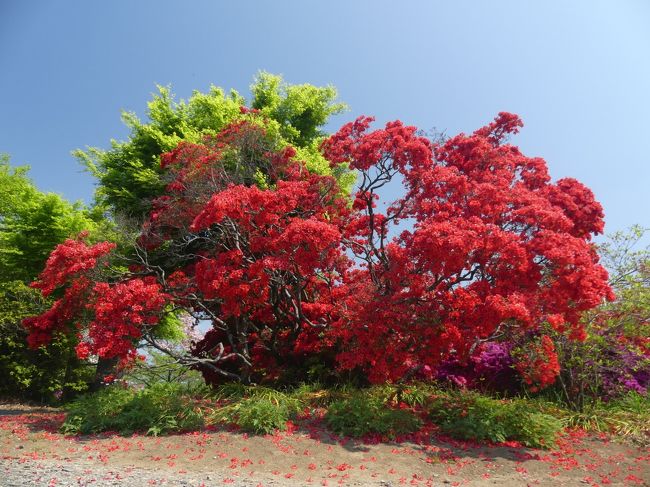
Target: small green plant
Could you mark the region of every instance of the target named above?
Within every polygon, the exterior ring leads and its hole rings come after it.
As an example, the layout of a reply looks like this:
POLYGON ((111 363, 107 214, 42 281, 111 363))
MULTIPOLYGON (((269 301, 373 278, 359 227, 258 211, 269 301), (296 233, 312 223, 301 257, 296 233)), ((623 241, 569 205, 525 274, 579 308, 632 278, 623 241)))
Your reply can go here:
POLYGON ((125 406, 135 395, 135 391, 121 387, 111 386, 97 392, 81 396, 67 406, 68 412, 61 429, 64 434, 86 434, 113 429, 117 418, 125 406))
POLYGON ((255 386, 246 386, 239 384, 226 384, 218 388, 215 393, 216 397, 222 400, 230 401, 230 403, 215 410, 210 416, 209 421, 235 424, 244 430, 258 434, 269 434, 276 430, 284 430, 289 419, 301 410, 304 404, 299 393, 291 394, 265 387, 255 386))
POLYGON ((613 411, 618 411, 636 414, 644 417, 648 420, 650 420, 650 394, 647 393, 643 395, 635 392, 631 392, 623 396, 607 403, 607 409, 613 411))
POLYGON ((326 416, 326 422, 331 429, 338 434, 347 436, 360 437, 368 434, 375 433, 392 438, 396 436, 416 431, 422 426, 422 421, 409 411, 392 409, 382 400, 367 394, 357 394, 349 398, 333 402, 329 407, 326 416))
POLYGON ((440 426, 442 431, 456 438, 498 442, 509 440, 519 441, 526 446, 548 448, 554 445, 558 434, 562 428, 562 422, 553 416, 535 410, 524 400, 499 400, 468 392, 457 392, 438 395, 429 403, 429 417, 440 426))
POLYGON ((434 390, 431 385, 413 384, 402 389, 399 396, 396 398, 412 407, 422 407, 426 405, 434 390))
POLYGON ((196 392, 189 391, 181 385, 160 383, 137 392, 131 389, 126 389, 117 385, 108 387, 96 393, 86 395, 68 405, 68 413, 61 430, 67 434, 86 434, 104 431, 117 431, 124 434, 140 431, 153 435, 200 428, 204 423, 202 412, 194 407, 196 392))
POLYGON ((415 382, 406 384, 388 384, 373 386, 370 390, 370 394, 386 403, 395 405, 400 403, 404 403, 411 407, 421 407, 425 406, 429 399, 436 391, 435 385, 415 382))
POLYGON ((282 431, 286 429, 286 423, 290 416, 289 409, 286 404, 274 402, 268 398, 260 397, 250 397, 239 403, 239 407, 236 410, 235 424, 244 430, 259 434, 269 434, 276 430, 282 431))
POLYGON ((506 405, 504 412, 503 420, 505 424, 506 437, 516 440, 529 447, 538 448, 552 448, 556 443, 557 437, 562 429, 562 423, 556 418, 547 414, 531 411, 525 408, 524 401, 514 401, 506 405))

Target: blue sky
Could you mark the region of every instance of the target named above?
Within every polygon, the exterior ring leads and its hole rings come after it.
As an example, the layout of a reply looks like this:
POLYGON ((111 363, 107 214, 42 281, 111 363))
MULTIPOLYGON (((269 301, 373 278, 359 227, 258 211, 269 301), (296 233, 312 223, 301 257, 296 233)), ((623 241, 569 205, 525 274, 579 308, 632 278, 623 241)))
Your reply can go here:
POLYGON ((128 135, 119 118, 122 108, 142 114, 156 84, 171 84, 178 97, 188 97, 194 88, 205 92, 211 83, 246 94, 253 77, 259 69, 282 74, 290 83, 334 84, 351 111, 334 119, 329 130, 361 114, 374 115, 380 123, 397 118, 425 129, 443 130, 448 134, 469 132, 490 121, 500 110, 519 113, 526 127, 513 141, 527 154, 546 158, 553 178, 573 176, 590 186, 605 208, 608 232, 638 223, 650 228, 650 2, 644 0, 578 1, 384 1, 380 0, 266 1, 65 0, 59 1, 0 0, 0 152, 10 153, 14 164, 30 164, 34 180, 41 189, 60 193, 70 199, 92 200, 93 182, 69 152, 85 145, 107 147, 110 139, 128 135))

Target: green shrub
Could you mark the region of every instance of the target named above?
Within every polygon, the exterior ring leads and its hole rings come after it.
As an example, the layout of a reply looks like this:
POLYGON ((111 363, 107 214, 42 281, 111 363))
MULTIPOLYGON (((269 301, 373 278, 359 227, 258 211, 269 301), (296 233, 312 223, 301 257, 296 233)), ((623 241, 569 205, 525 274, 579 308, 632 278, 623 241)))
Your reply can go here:
MULTIPOLYGON (((78 342, 74 334, 54 333, 50 345, 33 350, 27 346, 27 329, 20 324, 24 318, 42 313, 52 303, 42 297, 39 290, 31 288, 22 281, 1 282, 6 276, 2 272, 3 253, 0 248, 0 397, 54 404, 60 403, 60 399, 70 399, 86 391, 88 382, 92 381, 94 368, 78 358, 73 350, 78 342)), ((2 220, 3 208, 0 208, 0 223, 2 220)), ((2 166, 2 158, 0 153, 0 173, 2 166)))
POLYGON ((359 437, 372 433, 377 433, 392 438, 399 435, 417 431, 422 425, 421 420, 408 411, 392 409, 381 400, 368 394, 358 394, 349 398, 333 402, 329 407, 325 418, 329 427, 338 434, 346 436, 359 437))
POLYGON ((526 446, 548 448, 555 444, 556 437, 562 428, 561 421, 547 414, 535 410, 525 400, 497 400, 474 393, 464 392, 437 395, 429 404, 429 414, 431 419, 440 426, 441 430, 453 437, 481 441, 502 442, 508 440, 515 440, 526 446))
MULTIPOLYGON (((505 421, 503 419, 505 411, 501 404, 488 398, 477 396, 470 401, 461 401, 456 410, 448 410, 443 413, 447 418, 441 424, 442 430, 457 438, 479 440, 488 440, 494 442, 502 442, 508 439, 505 421)), ((440 411, 435 414, 440 416, 440 411)))
POLYGON ((259 434, 269 434, 276 430, 284 430, 286 427, 286 423, 290 416, 290 411, 286 404, 274 402, 268 398, 260 397, 250 397, 240 402, 237 409, 234 422, 243 430, 259 434))
POLYGON ((526 446, 536 448, 551 448, 556 444, 556 440, 559 433, 562 429, 562 422, 550 415, 538 412, 532 411, 526 408, 524 401, 514 401, 506 406, 503 420, 505 423, 506 439, 512 439, 520 442, 526 446))
POLYGON ((203 426, 203 414, 194 408, 195 395, 182 386, 175 384, 157 384, 151 387, 138 392, 117 386, 110 386, 96 393, 83 396, 69 405, 66 419, 62 427, 63 433, 79 433, 86 434, 104 431, 117 431, 124 434, 141 431, 154 435, 175 431, 195 429, 203 426))
POLYGON ((407 384, 385 384, 373 386, 366 392, 371 396, 387 404, 393 404, 404 403, 412 407, 423 407, 427 403, 429 399, 437 390, 433 385, 429 384, 415 382, 407 384))
POLYGON ((80 397, 67 406, 68 412, 61 429, 65 434, 74 434, 78 433, 87 434, 112 429, 117 417, 128 402, 132 400, 136 393, 132 390, 112 386, 101 390, 95 393, 87 394, 80 397))
POLYGON ((210 421, 235 424, 244 430, 258 434, 269 434, 276 430, 284 430, 289 419, 301 410, 304 405, 302 398, 305 392, 301 389, 295 394, 290 394, 270 388, 258 386, 246 386, 239 384, 225 384, 216 389, 215 396, 222 400, 231 401, 227 405, 215 410, 209 419, 210 421))

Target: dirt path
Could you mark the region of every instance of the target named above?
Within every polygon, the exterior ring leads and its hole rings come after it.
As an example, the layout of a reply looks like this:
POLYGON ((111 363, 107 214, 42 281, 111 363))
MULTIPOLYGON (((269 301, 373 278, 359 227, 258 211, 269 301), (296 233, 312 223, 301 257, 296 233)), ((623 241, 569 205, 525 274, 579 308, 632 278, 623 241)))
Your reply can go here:
POLYGON ((12 405, 0 405, 0 487, 27 486, 139 486, 156 485, 179 486, 337 485, 424 486, 499 485, 505 487, 523 486, 650 485, 650 451, 576 433, 562 440, 560 449, 548 452, 523 448, 513 445, 487 446, 434 438, 396 443, 370 444, 341 440, 328 434, 315 423, 268 436, 251 436, 234 431, 216 430, 160 437, 106 435, 89 437, 66 437, 56 432, 64 416, 59 411, 12 405))

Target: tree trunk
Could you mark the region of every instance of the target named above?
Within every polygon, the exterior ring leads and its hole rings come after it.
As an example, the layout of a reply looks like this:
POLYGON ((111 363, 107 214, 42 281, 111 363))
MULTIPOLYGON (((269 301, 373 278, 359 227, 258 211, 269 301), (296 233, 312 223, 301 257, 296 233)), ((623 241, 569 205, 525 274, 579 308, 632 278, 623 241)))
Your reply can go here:
POLYGON ((93 381, 90 387, 90 391, 94 392, 98 390, 102 387, 105 377, 114 373, 116 367, 118 363, 118 357, 114 357, 109 359, 99 358, 98 359, 95 376, 93 381))

